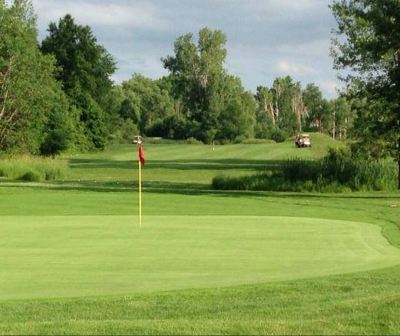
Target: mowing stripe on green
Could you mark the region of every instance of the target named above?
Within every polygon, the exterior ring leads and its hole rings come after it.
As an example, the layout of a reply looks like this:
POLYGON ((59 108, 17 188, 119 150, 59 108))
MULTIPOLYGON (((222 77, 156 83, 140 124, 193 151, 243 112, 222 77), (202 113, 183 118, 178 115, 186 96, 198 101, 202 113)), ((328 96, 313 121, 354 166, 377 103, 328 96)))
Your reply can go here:
POLYGON ((136 216, 2 216, 0 227, 0 299, 63 297, 143 292, 189 288, 215 287, 315 277, 326 275, 361 271, 400 264, 400 251, 388 243, 381 234, 379 226, 365 223, 321 219, 255 216, 250 217, 232 216, 155 216, 144 217, 142 227, 138 228, 136 216))

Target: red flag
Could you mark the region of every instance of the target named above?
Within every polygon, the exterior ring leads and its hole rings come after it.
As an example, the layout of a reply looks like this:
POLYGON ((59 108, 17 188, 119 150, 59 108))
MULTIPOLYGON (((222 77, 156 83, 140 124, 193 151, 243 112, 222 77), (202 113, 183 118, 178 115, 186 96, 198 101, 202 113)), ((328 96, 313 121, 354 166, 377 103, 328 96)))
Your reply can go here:
POLYGON ((142 165, 144 165, 145 161, 145 156, 143 148, 141 144, 138 147, 138 149, 139 159, 142 165))

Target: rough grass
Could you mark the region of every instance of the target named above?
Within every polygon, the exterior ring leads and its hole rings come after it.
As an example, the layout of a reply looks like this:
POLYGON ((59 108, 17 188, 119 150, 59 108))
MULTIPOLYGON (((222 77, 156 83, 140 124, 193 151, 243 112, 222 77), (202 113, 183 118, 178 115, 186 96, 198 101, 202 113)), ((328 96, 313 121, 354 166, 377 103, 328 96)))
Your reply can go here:
POLYGON ((348 151, 344 149, 331 149, 325 157, 318 159, 310 159, 298 158, 285 160, 272 169, 266 166, 265 170, 252 175, 238 176, 230 177, 232 176, 218 175, 213 178, 212 185, 215 190, 261 190, 284 191, 292 191, 303 192, 307 191, 326 192, 371 191, 375 190, 380 191, 384 190, 389 191, 397 189, 397 168, 395 163, 391 160, 366 160, 352 157, 348 151))
POLYGON ((68 169, 67 163, 65 160, 25 156, 16 158, 4 158, 0 160, 0 178, 11 180, 18 180, 31 182, 48 181, 60 180, 66 177, 68 169))

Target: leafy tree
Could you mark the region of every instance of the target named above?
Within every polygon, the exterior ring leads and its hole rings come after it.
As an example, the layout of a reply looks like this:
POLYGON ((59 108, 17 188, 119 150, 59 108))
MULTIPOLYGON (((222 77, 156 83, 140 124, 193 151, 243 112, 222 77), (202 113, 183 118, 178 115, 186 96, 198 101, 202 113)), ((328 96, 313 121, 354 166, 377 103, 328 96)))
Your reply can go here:
POLYGON ((222 78, 223 87, 216 92, 220 93, 214 97, 215 110, 217 110, 218 120, 217 122, 218 126, 216 134, 216 138, 219 139, 232 141, 238 138, 249 138, 254 136, 255 110, 255 101, 253 95, 250 93, 245 91, 239 78, 227 75, 222 78))
POLYGON ((44 138, 39 149, 41 155, 53 156, 73 146, 73 144, 78 143, 79 135, 78 121, 75 114, 74 116, 75 110, 69 105, 68 98, 60 89, 59 92, 55 92, 56 95, 51 101, 50 111, 43 133, 44 138))
POLYGON ((268 88, 264 86, 258 86, 255 98, 257 106, 256 111, 255 136, 258 138, 271 138, 273 130, 276 124, 276 116, 274 107, 273 102, 274 101, 273 92, 268 88))
POLYGON ((172 115, 174 112, 174 102, 168 91, 166 89, 162 88, 159 82, 145 77, 138 74, 134 74, 131 79, 122 83, 121 87, 124 98, 121 104, 120 111, 121 118, 126 119, 130 119, 139 126, 139 129, 142 134, 146 134, 147 130, 152 128, 155 123, 158 123, 168 116, 172 115))
POLYGON ((70 98, 71 103, 78 107, 81 112, 80 118, 84 125, 85 133, 90 143, 97 148, 103 148, 107 140, 109 130, 108 127, 111 123, 111 118, 107 110, 109 98, 112 88, 112 82, 110 77, 114 72, 116 68, 115 63, 112 57, 103 46, 99 45, 91 30, 88 26, 77 25, 71 15, 67 15, 55 23, 50 23, 48 30, 49 34, 42 42, 41 49, 44 53, 54 55, 57 65, 60 69, 57 75, 57 79, 61 81, 64 89, 66 93, 70 98))
POLYGON ((276 78, 271 89, 261 86, 257 87, 257 92, 255 96, 257 102, 256 131, 256 136, 268 137, 282 142, 288 135, 301 132, 304 126, 307 111, 302 92, 301 86, 299 82, 294 82, 290 76, 276 78))
POLYGON ((333 111, 332 122, 333 122, 332 129, 332 135, 334 139, 338 138, 340 140, 347 138, 348 129, 352 126, 353 117, 353 113, 350 102, 344 97, 340 97, 335 99, 330 102, 331 106, 331 110, 333 111))
POLYGON ((139 131, 138 132, 137 125, 130 119, 119 119, 117 122, 113 136, 113 139, 115 143, 123 143, 132 144, 135 139, 135 136, 138 135, 139 131))
POLYGON ((298 123, 298 117, 295 112, 293 102, 294 97, 297 95, 300 89, 300 83, 294 83, 292 78, 289 76, 284 77, 275 79, 272 87, 273 97, 273 103, 275 111, 276 119, 276 126, 285 132, 289 134, 293 134, 299 130, 298 123))
POLYGON ((350 74, 347 78, 349 94, 353 97, 366 100, 365 111, 358 110, 357 116, 354 122, 355 127, 354 134, 358 140, 359 146, 363 147, 365 152, 380 157, 388 155, 395 157, 398 163, 399 171, 398 185, 400 190, 400 23, 400 2, 396 0, 383 0, 379 1, 367 0, 342 0, 334 2, 331 7, 338 24, 337 37, 333 41, 332 52, 337 69, 348 69, 350 74), (379 143, 381 150, 377 153, 375 143, 379 143))
POLYGON ((207 28, 200 30, 197 45, 193 40, 193 34, 183 35, 176 40, 174 50, 176 55, 163 58, 164 67, 170 71, 169 81, 176 104, 174 109, 184 113, 193 129, 193 136, 202 141, 208 143, 216 139, 231 139, 238 136, 252 133, 254 118, 254 103, 251 103, 239 80, 228 74, 224 68, 224 63, 227 52, 225 48, 226 40, 225 34, 218 30, 213 31, 207 28), (239 124, 244 120, 245 124, 239 124))
POLYGON ((327 112, 324 105, 324 101, 322 96, 322 92, 320 91, 319 87, 312 83, 313 84, 308 84, 303 92, 303 99, 308 112, 307 119, 307 124, 309 128, 316 128, 320 133, 326 128, 323 123, 324 115, 327 112))
POLYGON ((69 106, 60 86, 54 79, 55 68, 52 56, 43 56, 37 45, 36 26, 36 21, 30 1, 24 0, 15 0, 8 7, 4 1, 0 1, 0 149, 11 151, 17 151, 37 153, 46 136, 47 126, 49 121, 57 111, 68 113, 69 106))

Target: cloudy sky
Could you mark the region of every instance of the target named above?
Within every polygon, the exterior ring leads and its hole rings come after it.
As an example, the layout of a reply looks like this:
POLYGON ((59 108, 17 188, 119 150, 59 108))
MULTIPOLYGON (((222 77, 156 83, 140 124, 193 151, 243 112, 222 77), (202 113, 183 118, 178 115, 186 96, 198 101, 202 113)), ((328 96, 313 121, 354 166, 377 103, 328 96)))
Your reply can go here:
POLYGON ((100 43, 113 55, 117 62, 118 70, 113 79, 118 83, 129 78, 135 71, 155 79, 166 74, 159 59, 173 53, 173 43, 178 36, 191 32, 196 34, 203 27, 222 30, 228 37, 226 67, 229 72, 239 76, 247 89, 254 91, 258 85, 270 86, 275 77, 289 75, 304 85, 313 82, 319 85, 326 98, 336 97, 335 88, 339 83, 332 68, 332 60, 329 55, 331 31, 336 25, 328 6, 331 0, 109 0, 32 0, 38 19, 40 38, 44 38, 49 21, 56 21, 69 12, 79 24, 89 25, 100 43))

